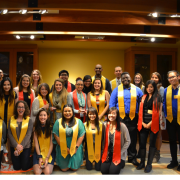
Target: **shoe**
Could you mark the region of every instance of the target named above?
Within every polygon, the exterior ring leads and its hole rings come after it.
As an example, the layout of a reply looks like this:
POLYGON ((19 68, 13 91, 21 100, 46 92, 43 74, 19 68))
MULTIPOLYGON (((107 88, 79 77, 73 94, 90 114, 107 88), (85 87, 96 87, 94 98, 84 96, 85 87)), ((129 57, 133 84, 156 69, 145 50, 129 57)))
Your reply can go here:
POLYGON ((140 149, 139 153, 140 151, 141 161, 139 165, 138 165, 136 169, 139 170, 143 169, 145 166, 145 161, 146 153, 146 149, 140 149))
POLYGON ((149 165, 147 164, 144 171, 145 173, 149 173, 152 169, 152 165, 149 165))
POLYGON ((169 169, 172 169, 177 166, 179 167, 178 164, 177 160, 176 162, 171 161, 170 164, 167 165, 168 170, 169 169))
POLYGON ((8 153, 4 153, 4 156, 5 162, 8 162, 8 155, 7 157, 8 153))
POLYGON ((159 161, 160 157, 160 150, 156 150, 155 153, 153 160, 153 163, 157 163, 159 161))
POLYGON ((177 170, 178 171, 180 171, 180 165, 179 163, 177 170))
POLYGON ((136 166, 139 166, 139 164, 136 159, 137 158, 134 158, 131 163, 136 166))

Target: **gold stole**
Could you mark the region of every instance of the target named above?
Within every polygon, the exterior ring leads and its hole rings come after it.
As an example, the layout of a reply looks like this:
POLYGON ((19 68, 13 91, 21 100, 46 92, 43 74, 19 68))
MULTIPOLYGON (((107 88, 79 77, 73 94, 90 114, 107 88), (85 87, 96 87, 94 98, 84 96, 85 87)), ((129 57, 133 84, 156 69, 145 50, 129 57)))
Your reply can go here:
MULTIPOLYGON (((118 100, 119 110, 120 116, 123 120, 125 116, 124 96, 124 91, 123 84, 122 84, 118 86, 118 100)), ((132 121, 134 117, 135 117, 136 105, 136 86, 132 84, 131 85, 131 91, 130 89, 131 94, 131 98, 130 109, 129 116, 132 121)))
POLYGON ((99 120, 99 135, 96 127, 95 131, 91 129, 91 126, 89 122, 89 127, 87 127, 87 123, 84 123, 86 131, 87 146, 88 154, 88 158, 91 163, 95 160, 98 163, 100 161, 101 155, 101 147, 102 131, 102 124, 99 120), (93 131, 95 134, 95 150, 94 152, 93 143, 93 131))
POLYGON ((141 91, 143 89, 144 85, 142 85, 141 87, 141 91))
POLYGON ((3 121, 4 120, 0 119, 0 151, 1 149, 1 145, 2 137, 3 125, 3 121))
MULTIPOLYGON (((101 114, 103 111, 105 107, 105 90, 102 90, 102 94, 99 94, 99 110, 98 114, 101 114)), ((96 107, 97 112, 98 111, 96 103, 96 95, 92 96, 94 95, 91 93, 90 94, 91 104, 95 109, 96 107)), ((104 121, 105 120, 105 116, 103 116, 102 120, 104 121)))
MULTIPOLYGON (((67 153, 67 148, 66 133, 66 127, 65 129, 62 125, 62 118, 60 118, 59 121, 59 131, 60 147, 61 154, 65 159, 68 154, 67 153)), ((78 135, 78 120, 79 119, 75 118, 75 125, 72 127, 73 131, 73 137, 71 143, 70 151, 70 155, 73 156, 75 152, 77 139, 78 135)))
MULTIPOLYGON (((38 137, 39 147, 40 145, 40 151, 44 162, 48 154, 50 146, 50 140, 51 136, 47 138, 45 136, 45 132, 44 135, 42 131, 41 134, 41 135, 42 136, 38 137)), ((51 163, 52 161, 52 157, 50 154, 49 161, 47 162, 51 163)))
POLYGON ((10 127, 12 134, 15 140, 18 144, 22 144, 21 143, 25 137, 28 129, 29 119, 31 118, 27 117, 26 118, 26 119, 23 118, 21 130, 19 138, 19 140, 18 140, 16 131, 16 127, 18 127, 17 121, 14 117, 13 115, 11 118, 10 127))
MULTIPOLYGON (((44 102, 41 96, 42 95, 38 95, 37 97, 39 101, 39 108, 42 108, 44 106, 44 102)), ((46 101, 48 104, 47 100, 46 101)))
POLYGON ((112 80, 112 91, 117 87, 116 84, 116 78, 112 80))
MULTIPOLYGON (((105 90, 106 86, 106 78, 103 76, 101 76, 101 80, 103 85, 103 90, 105 90)), ((95 76, 93 76, 92 79, 92 84, 95 79, 95 76)))
MULTIPOLYGON (((8 127, 9 123, 9 119, 10 119, 12 115, 13 117, 14 107, 14 100, 13 101, 10 105, 8 101, 8 104, 7 119, 7 129, 8 127)), ((2 99, 4 100, 0 102, 0 115, 1 119, 5 120, 4 119, 4 114, 5 102, 6 104, 5 99, 2 99)), ((14 97, 15 99, 15 92, 12 93, 14 93, 14 97)), ((9 99, 8 100, 9 102, 9 99)))
MULTIPOLYGON (((167 120, 171 123, 173 119, 172 106, 172 85, 168 86, 167 90, 166 99, 167 115, 167 120)), ((177 99, 177 121, 180 126, 180 107, 179 109, 180 105, 180 90, 178 90, 178 95, 176 95, 175 94, 174 99, 177 99)))

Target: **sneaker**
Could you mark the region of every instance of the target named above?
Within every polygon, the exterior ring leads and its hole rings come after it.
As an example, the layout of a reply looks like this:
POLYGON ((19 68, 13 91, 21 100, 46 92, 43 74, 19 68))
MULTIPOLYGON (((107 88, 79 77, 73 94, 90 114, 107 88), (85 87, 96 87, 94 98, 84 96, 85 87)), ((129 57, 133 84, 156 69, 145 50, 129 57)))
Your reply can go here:
POLYGON ((8 153, 4 153, 4 156, 5 162, 8 162, 8 155, 7 157, 8 153))
POLYGON ((175 162, 171 161, 170 164, 167 165, 167 166, 168 169, 172 169, 177 166, 178 166, 178 162, 177 161, 175 162))

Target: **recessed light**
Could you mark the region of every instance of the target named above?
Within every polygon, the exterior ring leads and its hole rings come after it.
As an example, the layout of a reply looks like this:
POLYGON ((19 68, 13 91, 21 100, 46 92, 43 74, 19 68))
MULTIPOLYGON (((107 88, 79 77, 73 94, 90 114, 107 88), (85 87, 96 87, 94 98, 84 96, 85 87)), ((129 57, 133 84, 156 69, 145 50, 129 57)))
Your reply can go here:
POLYGON ((5 9, 1 11, 1 14, 7 14, 9 12, 7 11, 9 10, 5 9))
POLYGON ((47 10, 40 10, 39 12, 40 14, 44 14, 47 13, 47 10))
POLYGON ((151 39, 151 42, 154 42, 156 40, 153 36, 151 39))
POLYGON ((23 9, 25 10, 19 10, 19 13, 22 14, 26 14, 27 12, 27 10, 23 9))
POLYGON ((156 12, 154 13, 152 13, 153 18, 154 17, 157 17, 158 15, 158 13, 156 12))
POLYGON ((30 39, 34 39, 34 35, 32 35, 31 34, 30 39))
POLYGON ((20 39, 20 36, 18 35, 16 35, 16 39, 20 39))

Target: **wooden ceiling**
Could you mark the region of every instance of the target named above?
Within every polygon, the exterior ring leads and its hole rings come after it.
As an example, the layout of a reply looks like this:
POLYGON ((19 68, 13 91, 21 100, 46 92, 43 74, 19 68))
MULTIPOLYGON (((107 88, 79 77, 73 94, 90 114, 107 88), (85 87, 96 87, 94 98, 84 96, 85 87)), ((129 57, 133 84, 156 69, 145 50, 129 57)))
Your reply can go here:
MULTIPOLYGON (((39 35, 44 35, 43 41, 89 41, 122 42, 126 42, 149 43, 149 40, 135 40, 137 34, 147 34, 139 37, 146 37, 150 35, 154 35, 157 37, 161 35, 165 35, 167 36, 157 43, 168 43, 175 44, 180 37, 180 18, 174 18, 168 17, 164 18, 165 24, 162 24, 162 18, 147 16, 150 13, 157 12, 160 14, 180 14, 180 7, 179 0, 146 0, 101 0, 64 0, 0 0, 0 10, 7 9, 10 11, 15 11, 23 9, 27 9, 29 11, 46 9, 47 10, 59 10, 59 14, 52 14, 50 13, 38 15, 41 20, 33 20, 33 17, 36 18, 33 14, 9 14, 0 15, 0 41, 18 41, 14 35, 24 33, 23 36, 28 35, 27 37, 21 39, 21 41, 29 41, 28 37, 30 34, 34 34, 38 32, 39 35), (105 38, 101 40, 99 39, 75 39, 75 36, 80 32, 82 32, 78 35, 83 35, 88 32, 89 34, 94 33, 99 35, 105 33, 105 38), (68 35, 67 32, 72 32, 75 34, 68 35), (55 34, 60 31, 62 33, 55 34)), ((41 41, 42 39, 36 37, 34 41, 41 41)))

